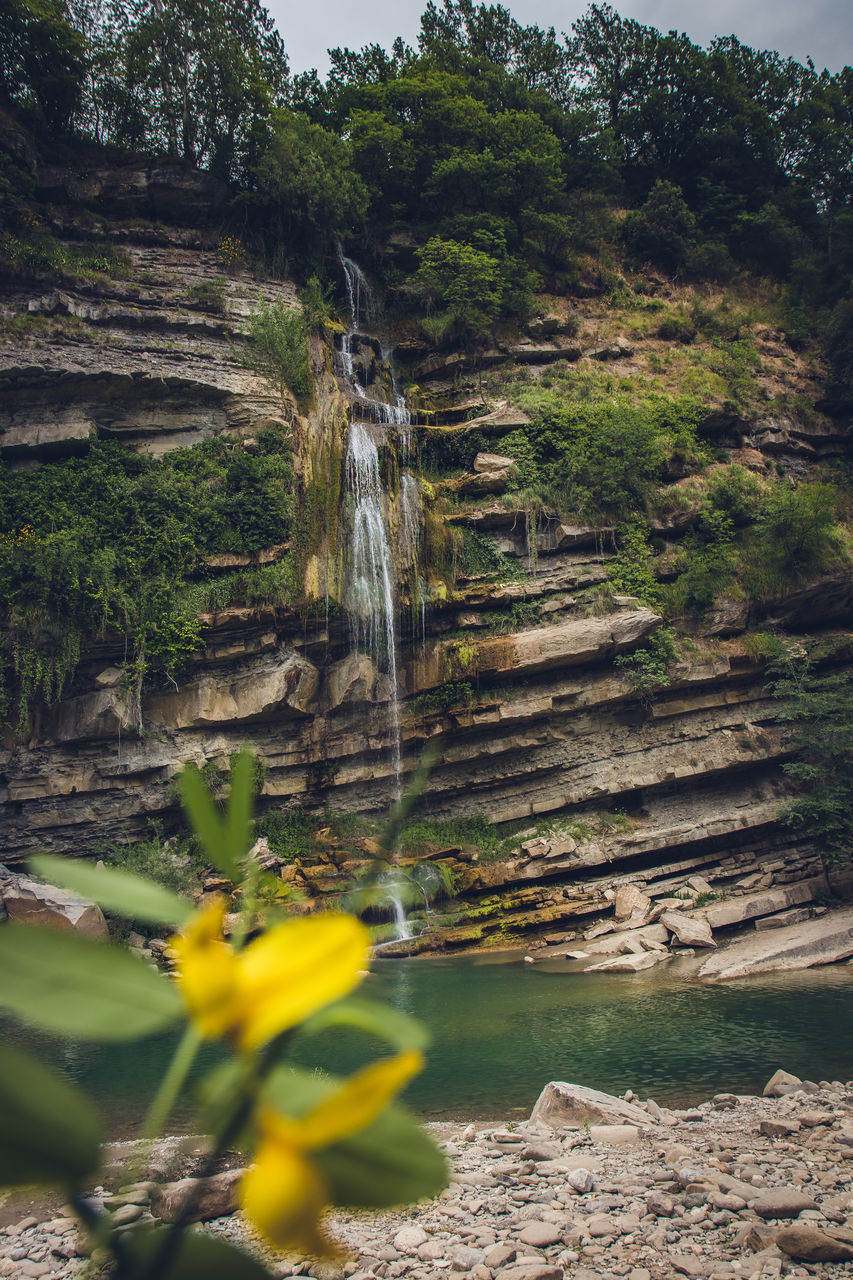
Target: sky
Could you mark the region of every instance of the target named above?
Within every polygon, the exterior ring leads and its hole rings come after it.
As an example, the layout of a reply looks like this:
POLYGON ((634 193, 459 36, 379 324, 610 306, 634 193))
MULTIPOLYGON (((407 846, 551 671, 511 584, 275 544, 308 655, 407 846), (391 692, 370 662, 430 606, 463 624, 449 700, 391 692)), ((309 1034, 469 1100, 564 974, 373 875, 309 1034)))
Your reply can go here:
MULTIPOLYGON (((664 30, 675 28, 685 33, 703 46, 716 36, 734 34, 751 47, 775 50, 803 61, 810 55, 819 69, 827 67, 834 72, 853 62, 853 0, 615 0, 613 6, 623 15, 664 30)), ((415 41, 425 0, 305 0, 299 5, 290 0, 267 0, 267 6, 279 25, 294 73, 314 67, 323 75, 328 71, 327 47, 342 46, 357 48, 376 42, 388 48, 395 36, 402 35, 410 44, 415 41)), ((518 21, 568 31, 573 20, 586 10, 586 0, 502 0, 518 21)))

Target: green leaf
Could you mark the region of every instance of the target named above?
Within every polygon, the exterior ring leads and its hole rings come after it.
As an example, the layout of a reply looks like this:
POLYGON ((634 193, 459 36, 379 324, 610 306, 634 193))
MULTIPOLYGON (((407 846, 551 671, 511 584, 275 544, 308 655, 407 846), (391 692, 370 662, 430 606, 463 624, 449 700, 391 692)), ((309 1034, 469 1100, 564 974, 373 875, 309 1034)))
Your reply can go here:
POLYGON ((73 1186, 92 1176, 100 1165, 99 1123, 94 1109, 76 1087, 59 1077, 31 1055, 9 1045, 0 1045, 0 1113, 4 1117, 0 1129, 0 1186, 17 1186, 35 1183, 55 1183, 73 1186))
POLYGON ((157 925, 176 927, 182 925, 192 910, 191 905, 163 886, 128 871, 111 867, 98 867, 89 861, 42 855, 29 858, 30 869, 50 883, 63 887, 92 900, 105 909, 130 919, 157 925))
POLYGON ((250 841, 250 825, 255 767, 255 759, 252 753, 244 750, 238 754, 231 764, 229 799, 227 817, 227 841, 229 852, 236 865, 240 865, 248 852, 250 841))
MULTIPOLYGON (((355 1207, 383 1208, 438 1194, 447 1184, 447 1167, 442 1153, 402 1106, 392 1105, 362 1131, 328 1147, 311 1153, 330 1185, 333 1203, 355 1207)), ((278 1068, 270 1076, 266 1091, 268 1099, 285 1114, 300 1117, 340 1086, 341 1080, 330 1077, 320 1080, 306 1072, 288 1068, 278 1068)))
POLYGON ((221 820, 215 803, 198 768, 191 763, 185 766, 180 775, 180 788, 183 804, 190 822, 207 855, 216 867, 235 882, 241 877, 238 863, 232 858, 226 829, 221 820))
POLYGON ((131 1040, 161 1030, 180 1018, 183 1006, 176 989, 164 976, 127 951, 66 932, 34 926, 8 924, 0 927, 0 1005, 26 1022, 75 1038, 99 1040, 131 1040))
MULTIPOLYGON (((169 1280, 269 1280, 272 1274, 252 1257, 220 1237, 199 1231, 182 1232, 177 1250, 167 1270, 158 1265, 157 1276, 169 1280)), ((121 1273, 129 1280, 145 1280, 152 1275, 151 1269, 169 1233, 163 1227, 133 1232, 123 1237, 122 1244, 129 1265, 121 1273)))
POLYGON ((430 1035, 422 1023, 409 1015, 382 1003, 365 997, 353 996, 344 999, 320 1011, 305 1022, 300 1029, 300 1034, 316 1035, 332 1027, 347 1026, 378 1038, 398 1050, 426 1048, 430 1041, 430 1035))

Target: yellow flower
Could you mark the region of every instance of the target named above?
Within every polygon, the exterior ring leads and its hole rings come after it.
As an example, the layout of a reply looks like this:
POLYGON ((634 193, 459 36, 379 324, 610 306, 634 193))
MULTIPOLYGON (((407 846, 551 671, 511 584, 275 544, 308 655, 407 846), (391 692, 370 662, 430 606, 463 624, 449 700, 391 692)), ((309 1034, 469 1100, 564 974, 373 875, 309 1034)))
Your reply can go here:
POLYGON ((310 1152, 324 1148, 365 1128, 423 1065, 423 1058, 419 1051, 408 1050, 390 1059, 380 1060, 353 1074, 338 1090, 299 1120, 279 1115, 270 1109, 262 1109, 256 1123, 260 1135, 254 1164, 245 1172, 240 1185, 240 1203, 247 1217, 271 1243, 282 1249, 299 1249, 313 1255, 336 1256, 340 1251, 322 1229, 321 1216, 332 1196, 321 1169, 310 1159, 310 1152))
POLYGON ((320 1009, 349 993, 357 985, 368 962, 370 944, 367 929, 354 917, 336 912, 287 921, 269 930, 237 953, 223 940, 224 902, 218 902, 195 915, 184 933, 170 940, 177 957, 177 980, 192 1017, 203 1037, 229 1036, 241 1051, 251 1052, 320 1009))

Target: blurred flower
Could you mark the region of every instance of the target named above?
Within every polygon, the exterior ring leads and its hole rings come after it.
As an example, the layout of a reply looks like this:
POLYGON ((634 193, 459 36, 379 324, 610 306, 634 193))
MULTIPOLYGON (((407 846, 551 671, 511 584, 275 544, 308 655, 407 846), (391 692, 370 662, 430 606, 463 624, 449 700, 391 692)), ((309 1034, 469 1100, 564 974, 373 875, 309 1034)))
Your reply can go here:
POLYGON ((359 983, 368 962, 370 944, 367 930, 355 917, 335 912, 283 922, 249 943, 242 951, 236 953, 223 937, 225 905, 220 901, 195 914, 184 933, 170 940, 177 957, 177 981, 198 1029, 204 1037, 229 1036, 244 1053, 253 1051, 322 1008, 349 993, 359 983))
POLYGON ((287 1118, 266 1107, 257 1116, 259 1139, 254 1162, 240 1181, 240 1202, 247 1217, 268 1240, 281 1249, 299 1249, 313 1255, 336 1256, 340 1251, 322 1229, 321 1213, 333 1197, 321 1169, 309 1155, 367 1127, 424 1063, 419 1051, 409 1050, 389 1059, 380 1060, 355 1073, 335 1092, 299 1119, 287 1118))

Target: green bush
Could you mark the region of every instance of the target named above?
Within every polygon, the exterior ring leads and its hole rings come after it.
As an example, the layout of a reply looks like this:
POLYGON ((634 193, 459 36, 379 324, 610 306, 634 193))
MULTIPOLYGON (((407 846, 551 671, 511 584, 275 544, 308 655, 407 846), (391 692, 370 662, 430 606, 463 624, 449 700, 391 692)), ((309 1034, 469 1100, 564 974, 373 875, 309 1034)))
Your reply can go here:
POLYGON ((223 314, 226 308, 226 279, 222 275, 198 282, 187 290, 187 296, 191 302, 218 314, 223 314))
POLYGON ((258 309, 249 317, 243 354, 243 362, 256 373, 268 379, 284 395, 288 389, 300 400, 309 395, 310 385, 307 344, 308 328, 303 312, 280 301, 272 303, 259 301, 258 309))
POLYGON ((841 559, 843 552, 843 541, 837 522, 838 494, 832 486, 820 483, 795 486, 783 481, 773 489, 763 503, 758 517, 752 546, 753 558, 750 576, 754 589, 760 594, 766 594, 793 582, 819 573, 841 559))

